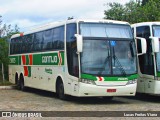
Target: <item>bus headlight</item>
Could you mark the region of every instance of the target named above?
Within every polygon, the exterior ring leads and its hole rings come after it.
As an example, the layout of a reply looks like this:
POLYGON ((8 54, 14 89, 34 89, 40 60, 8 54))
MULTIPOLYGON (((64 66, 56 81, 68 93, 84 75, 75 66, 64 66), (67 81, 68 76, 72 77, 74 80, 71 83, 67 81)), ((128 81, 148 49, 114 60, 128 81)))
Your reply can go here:
POLYGON ((80 82, 88 84, 96 85, 95 81, 87 79, 80 79, 80 82))
POLYGON ((133 84, 137 83, 137 79, 132 79, 134 80, 129 80, 126 85, 133 84))

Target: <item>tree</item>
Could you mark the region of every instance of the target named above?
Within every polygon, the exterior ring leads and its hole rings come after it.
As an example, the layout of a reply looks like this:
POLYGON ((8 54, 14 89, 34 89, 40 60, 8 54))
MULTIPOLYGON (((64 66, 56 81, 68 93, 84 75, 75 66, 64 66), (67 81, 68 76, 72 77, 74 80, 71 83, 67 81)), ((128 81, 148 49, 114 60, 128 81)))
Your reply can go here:
POLYGON ((150 0, 142 0, 142 6, 145 6, 149 1, 150 0))
POLYGON ((11 25, 3 24, 2 21, 2 16, 0 16, 0 67, 3 62, 4 67, 4 71, 6 74, 7 77, 8 75, 8 60, 9 62, 8 57, 8 51, 9 45, 8 43, 9 39, 11 36, 12 35, 19 32, 19 29, 17 25, 13 26, 15 27, 13 29, 11 25))
MULTIPOLYGON (((4 41, 4 38, 0 38, 0 69, 3 64, 4 72, 5 73, 7 73, 4 75, 9 75, 7 74, 8 72, 8 68, 7 70, 8 66, 8 43, 5 39, 4 41)), ((0 74, 1 74, 1 73, 0 72, 0 74)))
POLYGON ((114 3, 116 2, 112 3, 109 3, 108 6, 112 8, 110 9, 105 11, 105 15, 106 15, 105 19, 119 20, 123 20, 124 18, 125 9, 124 9, 123 5, 122 5, 118 3, 114 3))
POLYGON ((0 14, 0 38, 4 38, 8 37, 8 38, 12 36, 10 35, 12 35, 19 32, 19 28, 16 24, 13 28, 9 23, 9 25, 5 24, 2 24, 2 17, 0 14))
POLYGON ((145 5, 140 8, 144 11, 142 11, 143 15, 143 21, 159 21, 160 19, 160 12, 159 14, 160 8, 160 1, 158 0, 149 0, 145 5))
POLYGON ((109 10, 105 10, 104 12, 105 16, 105 19, 110 19, 114 20, 127 21, 131 23, 133 23, 137 21, 137 16, 136 18, 137 14, 136 16, 138 9, 137 9, 139 6, 139 2, 134 2, 133 0, 131 1, 130 2, 125 4, 126 5, 122 5, 119 3, 110 3, 108 4, 110 8, 109 10), (134 14, 134 18, 133 16, 134 14))
POLYGON ((159 21, 160 19, 160 1, 158 0, 141 0, 143 1, 137 0, 137 2, 136 2, 133 0, 132 0, 124 5, 122 5, 118 3, 109 3, 109 5, 110 9, 104 11, 105 17, 105 19, 111 19, 123 21, 126 21, 132 24, 133 23, 141 22, 152 21, 159 21))

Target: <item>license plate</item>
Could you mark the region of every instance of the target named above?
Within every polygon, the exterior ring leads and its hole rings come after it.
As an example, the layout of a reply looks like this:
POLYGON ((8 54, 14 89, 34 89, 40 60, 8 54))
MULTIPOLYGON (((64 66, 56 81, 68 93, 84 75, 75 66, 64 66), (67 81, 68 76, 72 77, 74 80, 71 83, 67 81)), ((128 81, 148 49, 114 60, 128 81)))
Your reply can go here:
POLYGON ((107 92, 116 92, 116 89, 107 89, 107 92))

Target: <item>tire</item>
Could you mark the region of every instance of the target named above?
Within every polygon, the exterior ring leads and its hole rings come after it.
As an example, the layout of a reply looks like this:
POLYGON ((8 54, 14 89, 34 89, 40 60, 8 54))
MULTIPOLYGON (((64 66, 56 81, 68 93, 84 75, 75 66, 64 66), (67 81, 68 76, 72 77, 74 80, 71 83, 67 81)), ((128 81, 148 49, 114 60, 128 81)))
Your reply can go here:
POLYGON ((20 77, 19 83, 19 87, 21 91, 24 91, 25 89, 24 83, 24 79, 22 75, 20 77))
POLYGON ((57 92, 59 99, 64 100, 68 99, 67 98, 67 97, 64 92, 64 86, 62 81, 61 79, 58 83, 57 88, 57 92))
POLYGON ((17 89, 19 89, 20 88, 19 84, 18 75, 16 73, 15 78, 15 84, 17 89))
POLYGON ((16 73, 15 78, 15 85, 18 86, 18 75, 16 73))

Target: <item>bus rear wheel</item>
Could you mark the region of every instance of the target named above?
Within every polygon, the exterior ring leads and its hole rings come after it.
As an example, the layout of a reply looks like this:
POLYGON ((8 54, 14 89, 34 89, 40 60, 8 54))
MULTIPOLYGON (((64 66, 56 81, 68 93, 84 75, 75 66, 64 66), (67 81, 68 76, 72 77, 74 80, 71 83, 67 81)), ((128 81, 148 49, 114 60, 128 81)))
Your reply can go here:
POLYGON ((15 84, 17 88, 19 88, 19 84, 18 75, 16 72, 15 79, 15 84))
POLYGON ((20 90, 24 91, 25 89, 24 83, 24 79, 22 75, 21 74, 19 82, 19 86, 20 90))

